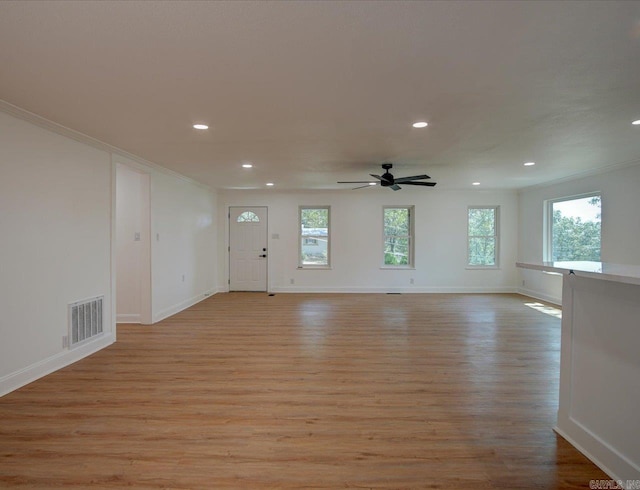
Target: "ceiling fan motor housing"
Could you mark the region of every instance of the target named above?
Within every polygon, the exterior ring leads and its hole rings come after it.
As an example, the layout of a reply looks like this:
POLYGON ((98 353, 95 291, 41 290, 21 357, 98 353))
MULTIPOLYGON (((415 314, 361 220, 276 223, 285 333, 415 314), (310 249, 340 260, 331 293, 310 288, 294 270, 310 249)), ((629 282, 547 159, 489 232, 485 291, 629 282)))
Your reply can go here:
POLYGON ((381 176, 383 180, 381 180, 380 185, 384 187, 393 185, 394 181, 394 179, 393 175, 388 172, 386 172, 381 176))
POLYGON ((383 180, 379 184, 384 187, 390 186, 394 184, 394 179, 393 175, 389 173, 389 169, 390 169, 394 166, 390 163, 385 163, 381 166, 385 171, 385 173, 381 176, 383 180))

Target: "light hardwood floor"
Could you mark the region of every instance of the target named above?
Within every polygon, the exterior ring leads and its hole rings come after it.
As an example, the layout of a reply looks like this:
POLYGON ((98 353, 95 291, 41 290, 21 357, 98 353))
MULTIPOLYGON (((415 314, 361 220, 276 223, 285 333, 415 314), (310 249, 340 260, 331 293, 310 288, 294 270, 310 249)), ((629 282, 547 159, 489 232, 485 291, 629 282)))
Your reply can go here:
POLYGON ((30 488, 239 489, 437 488, 450 489, 589 488, 589 480, 609 478, 553 431, 558 395, 560 320, 525 305, 534 301, 519 295, 459 295, 287 294, 222 293, 154 326, 119 325, 117 344, 0 399, 0 487, 30 488))

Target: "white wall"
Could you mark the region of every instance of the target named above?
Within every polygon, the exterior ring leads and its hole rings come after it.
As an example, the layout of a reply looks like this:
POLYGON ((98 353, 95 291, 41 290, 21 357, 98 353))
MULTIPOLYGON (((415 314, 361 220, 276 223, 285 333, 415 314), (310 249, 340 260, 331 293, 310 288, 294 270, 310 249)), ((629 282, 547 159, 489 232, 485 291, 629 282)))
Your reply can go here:
POLYGON ((418 189, 406 188, 397 192, 380 188, 355 190, 294 193, 274 191, 228 191, 219 193, 219 252, 220 274, 219 290, 226 290, 228 275, 228 221, 227 214, 229 206, 267 206, 269 232, 269 290, 274 292, 295 291, 370 291, 374 292, 397 291, 415 292, 512 291, 516 288, 517 208, 517 194, 509 191, 443 191, 436 189, 418 189), (467 246, 467 209, 468 205, 499 205, 501 229, 500 266, 498 270, 466 270, 467 246), (385 270, 381 268, 382 254, 382 205, 415 205, 415 270, 385 270), (298 209, 299 205, 331 205, 331 270, 298 270, 298 209))
POLYGON ((59 135, 0 111, 0 395, 111 343, 115 335, 111 293, 111 205, 112 179, 109 153, 59 135), (72 351, 63 348, 62 337, 68 335, 68 303, 104 294, 105 334, 100 341, 72 351))
POLYGON ((216 195, 207 188, 162 172, 154 171, 151 175, 151 196, 152 282, 152 299, 153 321, 158 321, 194 304, 207 296, 216 292, 217 274, 216 195))
MULTIPOLYGON (((0 102, 0 251, 0 396, 107 346, 115 340, 116 252, 116 166, 121 165, 140 173, 134 187, 139 186, 144 178, 150 178, 150 199, 140 194, 131 221, 144 225, 144 202, 150 203, 148 226, 150 233, 152 296, 149 317, 157 321, 190 306, 214 292, 217 278, 216 196, 208 188, 160 167, 124 156, 112 147, 0 102), (63 336, 68 335, 68 303, 104 294, 104 336, 75 349, 63 348, 63 336)), ((122 290, 134 304, 144 310, 145 297, 122 290)), ((135 253, 132 262, 124 265, 138 267, 135 253)), ((126 203, 120 214, 126 218, 126 203)))
MULTIPOLYGON (((602 193, 602 261, 615 263, 640 265, 640 177, 640 164, 608 172, 564 182, 522 190, 519 194, 519 207, 518 232, 519 238, 518 261, 525 262, 532 261, 537 262, 543 260, 543 220, 545 200, 597 191, 602 193)), ((524 293, 537 297, 550 300, 559 304, 561 300, 562 278, 536 271, 526 270, 519 270, 519 286, 524 293)))

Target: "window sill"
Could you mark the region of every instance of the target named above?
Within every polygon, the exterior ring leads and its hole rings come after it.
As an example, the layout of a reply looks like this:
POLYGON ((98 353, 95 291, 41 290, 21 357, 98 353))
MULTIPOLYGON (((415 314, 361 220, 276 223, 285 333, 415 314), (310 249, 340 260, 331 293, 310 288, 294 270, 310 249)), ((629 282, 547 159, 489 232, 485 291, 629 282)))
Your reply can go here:
POLYGON ((382 266, 381 265, 380 270, 416 270, 415 267, 416 266, 382 266))
POLYGON ((330 266, 312 266, 309 265, 305 266, 299 266, 298 265, 297 270, 332 270, 332 267, 330 266))
POLYGON ((467 266, 466 265, 465 270, 500 270, 502 269, 498 266, 467 266))

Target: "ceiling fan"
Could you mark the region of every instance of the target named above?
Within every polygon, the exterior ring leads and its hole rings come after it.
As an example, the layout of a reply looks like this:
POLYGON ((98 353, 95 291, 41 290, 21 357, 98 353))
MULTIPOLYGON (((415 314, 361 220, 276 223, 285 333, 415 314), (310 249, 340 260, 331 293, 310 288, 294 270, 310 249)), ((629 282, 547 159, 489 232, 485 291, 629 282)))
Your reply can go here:
POLYGON ((366 184, 354 188, 353 190, 375 185, 379 183, 383 187, 389 187, 395 191, 402 189, 398 184, 424 186, 432 187, 437 184, 434 182, 419 182, 417 181, 431 178, 427 175, 421 175, 406 177, 396 178, 388 171, 394 166, 390 163, 385 163, 381 165, 385 172, 382 176, 371 174, 370 175, 379 181, 341 181, 336 183, 342 184, 346 183, 353 184, 366 184))

